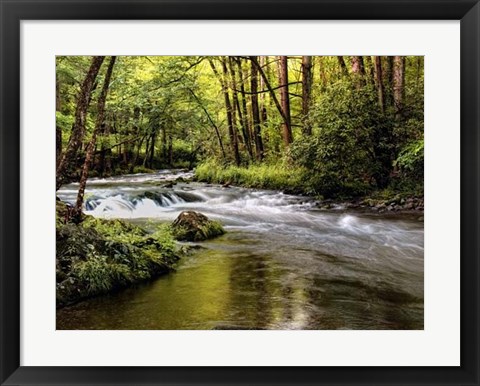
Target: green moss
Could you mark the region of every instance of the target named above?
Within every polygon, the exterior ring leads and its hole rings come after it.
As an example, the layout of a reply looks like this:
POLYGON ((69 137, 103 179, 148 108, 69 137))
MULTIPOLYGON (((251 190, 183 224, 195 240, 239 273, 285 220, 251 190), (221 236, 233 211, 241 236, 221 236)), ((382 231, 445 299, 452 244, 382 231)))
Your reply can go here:
POLYGON ((203 234, 207 239, 221 235, 222 235, 226 232, 225 231, 221 223, 217 221, 214 220, 210 220, 206 225, 205 227, 202 227, 202 232, 203 234))
POLYGON ((201 213, 193 211, 182 211, 172 224, 171 228, 176 239, 180 241, 203 241, 224 234, 225 232, 220 222, 208 219, 208 217, 201 213))
POLYGON ((176 227, 173 234, 176 239, 180 241, 202 241, 210 239, 225 234, 225 230, 220 222, 213 220, 209 220, 205 224, 199 225, 192 233, 192 230, 182 226, 176 227))
POLYGON ((73 303, 84 298, 114 291, 136 283, 154 278, 173 269, 178 257, 172 232, 170 226, 159 226, 151 233, 142 228, 119 220, 96 219, 88 215, 81 224, 64 223, 62 215, 64 208, 60 203, 57 207, 57 249, 56 253, 57 279, 57 306, 62 306, 73 303))

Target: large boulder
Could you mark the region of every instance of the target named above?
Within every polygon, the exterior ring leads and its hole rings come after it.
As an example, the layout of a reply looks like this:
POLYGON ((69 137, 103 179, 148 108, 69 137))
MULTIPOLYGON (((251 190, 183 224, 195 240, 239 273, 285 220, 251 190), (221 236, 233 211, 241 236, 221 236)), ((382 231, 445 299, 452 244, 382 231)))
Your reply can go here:
POLYGON ((217 221, 211 220, 206 216, 198 212, 192 211, 182 211, 174 221, 172 225, 174 235, 177 240, 182 241, 201 241, 213 238, 224 234, 225 232, 221 224, 217 221))

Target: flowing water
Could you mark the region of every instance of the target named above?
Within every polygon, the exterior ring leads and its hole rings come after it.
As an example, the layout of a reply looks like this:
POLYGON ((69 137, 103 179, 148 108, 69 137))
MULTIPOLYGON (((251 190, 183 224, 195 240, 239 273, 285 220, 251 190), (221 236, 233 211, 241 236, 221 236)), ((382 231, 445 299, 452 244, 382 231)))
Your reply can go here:
MULTIPOLYGON (((88 300, 57 311, 57 329, 371 329, 423 329, 424 237, 423 223, 414 218, 356 213, 340 210, 318 210, 313 199, 270 191, 194 183, 178 183, 170 187, 162 186, 162 182, 192 175, 175 171, 162 171, 155 174, 142 174, 90 180, 87 187, 85 213, 104 218, 121 218, 148 226, 153 222, 173 221, 182 210, 196 210, 223 223, 228 233, 216 239, 196 244, 195 252, 181 259, 176 272, 163 276, 152 282, 113 294, 88 300)), ((79 185, 71 183, 57 193, 62 200, 73 202, 79 185)))

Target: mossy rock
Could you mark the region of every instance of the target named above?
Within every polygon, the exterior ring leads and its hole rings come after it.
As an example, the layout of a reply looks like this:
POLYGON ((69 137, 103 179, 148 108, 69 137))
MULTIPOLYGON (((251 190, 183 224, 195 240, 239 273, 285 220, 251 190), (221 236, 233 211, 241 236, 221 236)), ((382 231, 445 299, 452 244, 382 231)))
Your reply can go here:
POLYGON ((217 221, 211 220, 206 216, 198 212, 192 211, 182 211, 172 224, 173 233, 175 238, 180 241, 202 241, 216 237, 224 234, 225 232, 222 225, 217 221))
POLYGON ((68 213, 68 207, 63 203, 57 200, 56 253, 56 271, 57 307, 62 307, 86 298, 112 292, 131 285, 152 279, 162 274, 172 271, 179 257, 170 227, 160 226, 152 234, 140 227, 121 220, 97 219, 87 215, 79 224, 64 221, 68 213))

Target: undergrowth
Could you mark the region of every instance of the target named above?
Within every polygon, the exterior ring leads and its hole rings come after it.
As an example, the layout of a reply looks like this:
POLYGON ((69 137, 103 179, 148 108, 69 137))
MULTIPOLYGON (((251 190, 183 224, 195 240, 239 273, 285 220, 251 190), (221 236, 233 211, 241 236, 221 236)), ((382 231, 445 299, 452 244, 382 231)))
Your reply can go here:
MULTIPOLYGON (((57 219, 57 305, 61 306, 72 303, 83 298, 106 293, 137 283, 151 279, 161 274, 172 270, 178 258, 172 233, 171 227, 167 225, 158 226, 153 232, 148 232, 142 228, 119 220, 96 219, 88 215, 85 220, 79 224, 62 223, 61 217, 57 219)), ((57 203, 57 208, 62 207, 63 203, 57 203)), ((57 214, 62 211, 57 209, 57 214)))
POLYGON ((214 160, 209 160, 197 166, 195 170, 195 176, 198 181, 221 184, 229 184, 252 188, 271 189, 303 192, 309 188, 305 184, 306 174, 306 170, 300 167, 295 167, 285 162, 279 162, 275 164, 253 164, 248 167, 249 168, 231 165, 225 166, 219 162, 214 160))

